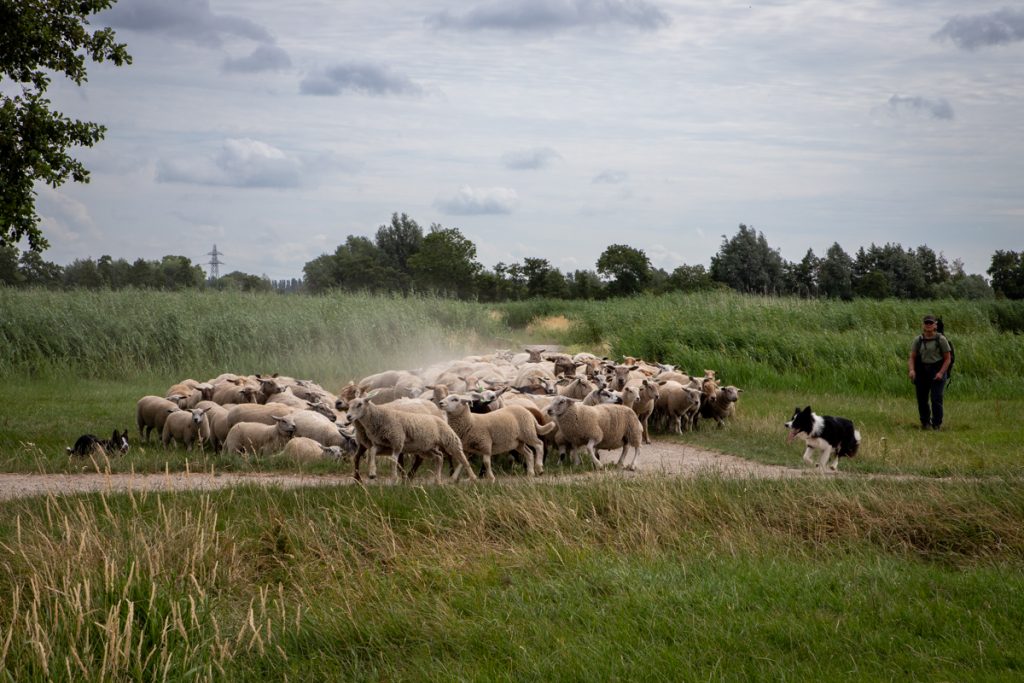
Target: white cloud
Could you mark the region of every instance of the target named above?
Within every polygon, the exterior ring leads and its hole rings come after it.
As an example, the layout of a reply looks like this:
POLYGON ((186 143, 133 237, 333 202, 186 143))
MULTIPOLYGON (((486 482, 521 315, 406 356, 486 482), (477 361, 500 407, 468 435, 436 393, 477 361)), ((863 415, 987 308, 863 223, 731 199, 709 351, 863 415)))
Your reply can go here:
POLYGON ((456 195, 445 198, 439 198, 434 202, 435 207, 449 215, 470 215, 507 214, 513 212, 518 204, 518 193, 513 189, 497 187, 493 188, 473 188, 469 186, 463 186, 456 195))
POLYGON ((1024 40, 1024 10, 1008 8, 1004 8, 984 14, 958 15, 950 19, 933 37, 938 40, 950 39, 961 49, 973 51, 983 47, 1007 44, 1024 40))
POLYGON ((562 158, 557 151, 549 147, 539 148, 509 152, 502 156, 502 162, 505 168, 512 170, 537 170, 549 167, 562 158))
POLYGON ((209 0, 124 0, 98 16, 99 20, 115 28, 162 34, 178 39, 196 43, 206 47, 220 47, 224 35, 232 35, 266 43, 273 42, 273 38, 266 29, 250 19, 235 15, 213 13, 209 0))
POLYGON ((420 86, 404 75, 396 73, 386 66, 362 62, 350 62, 332 66, 301 81, 300 86, 300 93, 306 95, 318 95, 335 96, 349 90, 371 95, 419 95, 424 91, 420 86))
POLYGON ((905 96, 893 95, 888 101, 890 111, 896 113, 903 111, 908 111, 918 115, 924 115, 937 120, 953 120, 955 116, 954 110, 948 101, 942 98, 930 99, 918 96, 905 96))
POLYGON ((226 72, 253 73, 286 69, 291 67, 292 62, 287 52, 274 45, 258 45, 249 56, 238 58, 226 58, 223 67, 226 72))
POLYGON ((301 179, 302 163, 272 145, 253 139, 226 139, 217 155, 177 158, 158 161, 157 178, 158 182, 239 187, 294 187, 300 184, 301 179))
POLYGON ((628 173, 621 170, 607 169, 600 172, 592 179, 592 183, 597 184, 620 184, 626 182, 628 179, 628 173))
POLYGON ((502 0, 504 1, 479 4, 458 15, 445 11, 430 16, 427 21, 433 28, 469 31, 484 30, 499 30, 517 32, 545 32, 606 25, 618 25, 650 31, 665 27, 671 22, 668 14, 655 4, 642 0, 502 0))

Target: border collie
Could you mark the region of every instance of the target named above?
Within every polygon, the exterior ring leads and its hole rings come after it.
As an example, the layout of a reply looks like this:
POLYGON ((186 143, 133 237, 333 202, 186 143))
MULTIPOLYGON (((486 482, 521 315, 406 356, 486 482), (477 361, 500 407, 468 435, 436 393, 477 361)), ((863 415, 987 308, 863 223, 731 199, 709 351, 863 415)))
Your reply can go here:
POLYGON ((815 464, 811 456, 816 449, 820 452, 816 466, 824 471, 826 463, 831 471, 838 470, 838 458, 843 457, 853 457, 857 452, 861 438, 859 432, 850 420, 842 417, 820 416, 812 412, 811 406, 802 409, 796 406, 792 418, 784 424, 790 430, 786 442, 791 443, 794 437, 799 437, 806 442, 806 448, 803 454, 803 460, 809 464, 815 464))
POLYGON ((72 447, 66 448, 68 455, 84 457, 97 450, 113 455, 127 453, 130 447, 128 440, 128 429, 121 433, 115 429, 110 440, 101 439, 91 434, 87 434, 80 436, 72 447))

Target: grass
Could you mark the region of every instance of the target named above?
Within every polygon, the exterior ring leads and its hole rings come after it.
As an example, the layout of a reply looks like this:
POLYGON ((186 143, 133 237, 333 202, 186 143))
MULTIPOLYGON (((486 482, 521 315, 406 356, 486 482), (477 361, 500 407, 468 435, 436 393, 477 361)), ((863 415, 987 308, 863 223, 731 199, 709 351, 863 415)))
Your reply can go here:
MULTIPOLYGON (((861 454, 841 466, 851 472, 925 475, 912 479, 808 478, 780 481, 622 477, 607 471, 576 483, 322 488, 285 491, 244 486, 214 493, 87 495, 12 500, 0 509, 0 680, 768 680, 1019 680, 1024 666, 1024 482, 1021 477, 1019 425, 1024 423, 1024 307, 1015 302, 808 302, 715 294, 600 302, 528 302, 490 307, 427 299, 123 292, 0 291, 0 377, 18 398, 0 410, 0 470, 45 472, 296 469, 278 458, 254 461, 135 445, 129 457, 84 463, 62 455, 77 435, 132 425, 134 401, 188 376, 205 378, 226 370, 304 375, 333 388, 365 373, 534 341, 663 360, 700 373, 706 366, 745 390, 736 419, 724 429, 704 428, 675 439, 768 463, 797 464, 801 447, 785 443, 782 423, 796 404, 854 418, 866 439, 861 454), (958 351, 956 378, 947 393, 947 430, 920 433, 904 358, 923 312, 943 314, 958 351)), ((324 462, 305 471, 346 472, 351 465, 324 462)))
POLYGON ((610 475, 586 485, 301 490, 290 492, 244 487, 222 494, 88 496, 14 501, 0 509, 0 589, 13 598, 0 604, 0 670, 13 680, 225 679, 468 680, 662 679, 685 680, 884 678, 982 680, 1019 677, 1024 666, 1024 497, 1019 483, 683 481, 658 478, 629 481, 610 475))

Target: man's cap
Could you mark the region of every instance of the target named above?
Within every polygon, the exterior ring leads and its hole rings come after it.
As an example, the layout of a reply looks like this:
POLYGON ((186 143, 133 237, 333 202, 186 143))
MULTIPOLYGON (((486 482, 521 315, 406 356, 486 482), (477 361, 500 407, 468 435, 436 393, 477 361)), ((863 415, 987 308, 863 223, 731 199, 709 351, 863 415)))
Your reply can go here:
POLYGON ((926 315, 923 319, 923 323, 932 323, 936 322, 936 320, 935 316, 931 315, 926 315))

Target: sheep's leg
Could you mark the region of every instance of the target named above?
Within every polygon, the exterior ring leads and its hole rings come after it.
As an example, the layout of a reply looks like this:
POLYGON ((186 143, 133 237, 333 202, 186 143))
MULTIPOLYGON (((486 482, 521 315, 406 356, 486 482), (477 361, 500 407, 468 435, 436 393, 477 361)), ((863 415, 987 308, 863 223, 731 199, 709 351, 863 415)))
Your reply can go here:
POLYGON ((369 449, 368 460, 368 479, 375 480, 377 476, 376 458, 378 449, 376 445, 374 445, 369 449))
POLYGON ((489 481, 493 482, 496 478, 492 470, 492 462, 491 464, 492 457, 489 452, 482 452, 481 455, 483 463, 483 468, 489 481))
POLYGON ((590 456, 591 456, 592 462, 596 470, 601 470, 603 466, 597 454, 595 447, 597 440, 590 440, 586 445, 587 450, 590 456))
POLYGON ((443 477, 444 455, 435 449, 432 453, 436 460, 435 477, 435 482, 439 485, 443 483, 443 477))
POLYGON ((357 448, 354 457, 354 477, 357 481, 361 481, 360 464, 363 455, 367 453, 367 448, 361 444, 357 444, 357 448))
MULTIPOLYGON (((634 472, 636 468, 635 466, 639 453, 639 445, 634 445, 634 454, 630 464, 625 468, 634 472)), ((623 450, 618 463, 618 467, 622 467, 626 457, 630 445, 628 442, 624 444, 623 450)))
POLYGON ((533 447, 522 442, 515 450, 516 454, 520 456, 524 461, 526 469, 527 475, 531 477, 535 475, 535 455, 533 447))
POLYGON ((459 474, 464 466, 470 479, 475 480, 478 478, 469 463, 464 452, 460 448, 448 454, 456 465, 452 478, 453 481, 457 480, 459 474))
POLYGON ((651 443, 649 435, 648 425, 649 415, 646 415, 642 421, 642 435, 644 444, 649 444, 651 443))

